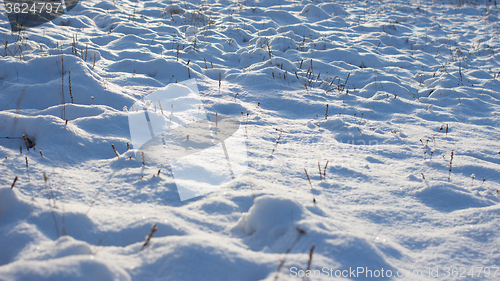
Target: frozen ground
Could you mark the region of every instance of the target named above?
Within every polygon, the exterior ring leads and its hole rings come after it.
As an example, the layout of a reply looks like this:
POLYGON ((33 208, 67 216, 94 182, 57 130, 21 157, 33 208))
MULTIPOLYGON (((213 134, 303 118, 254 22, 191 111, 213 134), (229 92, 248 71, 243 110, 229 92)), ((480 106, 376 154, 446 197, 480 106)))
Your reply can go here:
POLYGON ((385 275, 377 279, 428 280, 496 280, 500 274, 500 201, 496 196, 500 187, 500 97, 499 9, 495 0, 467 1, 287 1, 283 0, 241 1, 83 1, 69 13, 49 23, 21 33, 12 33, 4 9, 0 18, 0 138, 0 280, 277 280, 298 280, 309 266, 314 274, 309 280, 333 280, 339 273, 353 280, 371 280, 370 275, 385 275), (191 78, 196 78, 204 109, 210 114, 222 114, 240 118, 247 142, 248 166, 245 174, 217 191, 181 202, 171 171, 141 162, 126 146, 131 142, 127 113, 123 110, 161 87, 191 78), (145 238, 155 222, 158 229, 144 249, 145 238), (23 134, 35 142, 35 148, 26 151, 23 134), (121 155, 116 158, 112 143, 121 155))

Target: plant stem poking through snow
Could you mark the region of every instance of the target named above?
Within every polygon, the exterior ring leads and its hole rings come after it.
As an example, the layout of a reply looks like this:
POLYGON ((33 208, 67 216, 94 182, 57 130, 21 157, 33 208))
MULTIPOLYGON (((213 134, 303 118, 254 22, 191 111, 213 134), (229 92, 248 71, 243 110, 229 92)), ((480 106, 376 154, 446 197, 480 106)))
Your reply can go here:
POLYGON ((449 164, 450 162, 449 174, 448 181, 450 181, 452 166, 452 162, 454 154, 454 150, 452 150, 450 160, 449 164))
POLYGON ((320 165, 320 163, 318 160, 318 167, 320 179, 321 182, 323 180, 322 177, 320 165))
POLYGON ((145 166, 145 159, 144 152, 142 152, 142 165, 145 166))
POLYGON ((219 71, 219 92, 220 94, 221 84, 221 74, 219 71))
POLYGON ((150 241, 154 234, 158 229, 156 224, 157 223, 153 224, 149 232, 143 245, 140 250, 141 251, 146 247, 148 246, 150 241))
POLYGON ((18 179, 18 176, 15 176, 15 178, 11 186, 11 189, 13 189, 18 179))
POLYGON ((29 166, 27 155, 25 158, 26 163, 27 171, 29 182, 30 182, 29 166))
POLYGON ((71 100, 71 103, 74 104, 73 95, 72 96, 71 80, 71 74, 69 70, 68 72, 68 78, 69 88, 69 92, 71 100))
MULTIPOLYGON (((306 272, 310 272, 312 260, 313 254, 315 247, 315 245, 312 245, 310 249, 309 258, 307 267, 306 272)), ((303 280, 306 280, 307 276, 307 274, 306 274, 303 276, 303 280)))
MULTIPOLYGON (((114 145, 115 144, 111 144, 112 147, 114 152, 119 159, 119 154, 116 149, 114 145)), ((128 146, 128 143, 127 144, 128 146)))
POLYGON ((305 168, 304 169, 305 173, 309 182, 311 189, 313 189, 313 187, 309 176, 308 175, 308 174, 305 168))
POLYGON ((29 152, 29 148, 27 140, 25 134, 23 134, 22 137, 24 141, 26 147, 29 152))
MULTIPOLYGON (((269 43, 269 41, 266 42, 269 54, 270 60, 272 59, 272 55, 271 50, 269 43)), ((272 63, 271 61, 270 63, 272 63)))
POLYGON ((300 240, 302 236, 306 234, 306 231, 302 229, 299 227, 297 227, 298 234, 296 238, 290 246, 286 251, 284 257, 280 260, 280 264, 278 266, 276 274, 274 279, 275 281, 278 279, 280 271, 284 264, 286 260, 286 257, 300 240))
MULTIPOLYGON (((274 153, 277 148, 278 144, 283 132, 284 131, 280 130, 280 133, 276 141, 275 146, 272 151, 271 155, 272 157, 274 153)), ((278 131, 278 129, 275 130, 278 131)))

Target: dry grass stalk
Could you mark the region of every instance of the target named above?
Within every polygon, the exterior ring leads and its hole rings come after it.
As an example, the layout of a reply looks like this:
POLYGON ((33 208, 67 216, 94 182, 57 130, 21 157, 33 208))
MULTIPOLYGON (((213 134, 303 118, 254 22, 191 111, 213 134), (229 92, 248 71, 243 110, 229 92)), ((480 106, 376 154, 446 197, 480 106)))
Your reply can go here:
POLYGON ((29 166, 27 155, 25 158, 27 170, 28 178, 30 182, 29 166))
POLYGON ((329 161, 328 159, 324 167, 323 178, 326 179, 326 169, 329 162, 329 161))
POLYGON ((452 162, 454 154, 454 150, 452 150, 451 155, 450 161, 449 164, 450 162, 449 174, 448 181, 450 181, 452 166, 452 162))
POLYGON ((319 160, 318 163, 318 167, 320 179, 321 182, 323 180, 322 177, 320 165, 319 160))
POLYGON ((71 73, 72 72, 68 71, 68 78, 69 88, 69 92, 71 100, 71 103, 74 104, 73 96, 72 95, 71 80, 71 73))
POLYGON ((164 115, 161 103, 159 99, 158 98, 159 107, 160 105, 161 114, 164 115))
MULTIPOLYGON (((315 247, 315 245, 312 245, 310 249, 309 258, 307 267, 306 272, 310 272, 312 260, 313 254, 315 247)), ((306 275, 304 275, 303 278, 303 280, 306 280, 306 275)))
MULTIPOLYGON (((281 130, 280 129, 280 133, 276 141, 275 146, 272 151, 271 155, 272 157, 274 153, 277 148, 277 147, 279 143, 279 141, 282 135, 283 131, 281 130)), ((278 129, 275 130, 278 131, 278 129)))
POLYGON ((114 145, 115 144, 111 144, 112 147, 114 152, 119 159, 119 154, 116 149, 114 145))
POLYGON ((310 177, 309 177, 307 172, 305 168, 304 169, 305 173, 309 182, 311 189, 313 188, 312 184, 310 180, 310 177))
POLYGON ((158 229, 156 224, 157 223, 153 224, 149 232, 143 245, 140 250, 141 251, 146 247, 148 246, 150 241, 154 234, 158 229))
POLYGON ((302 229, 299 227, 297 227, 298 234, 296 238, 292 243, 288 249, 286 251, 284 257, 280 260, 280 264, 278 266, 276 274, 274 279, 275 281, 278 279, 279 275, 279 273, 284 264, 286 260, 286 257, 300 240, 302 236, 306 234, 306 231, 302 229))
POLYGON ((219 71, 219 92, 220 94, 221 84, 221 74, 219 71))
POLYGON ((29 152, 29 148, 26 136, 25 135, 24 133, 22 136, 26 147, 29 152))
POLYGON ((265 42, 267 43, 267 46, 269 54, 270 59, 272 59, 271 49, 269 43, 269 41, 265 42))
POLYGON ((13 189, 18 179, 18 176, 15 176, 15 178, 11 186, 11 189, 13 189))
POLYGON ((142 165, 145 166, 145 156, 143 151, 142 154, 142 165))

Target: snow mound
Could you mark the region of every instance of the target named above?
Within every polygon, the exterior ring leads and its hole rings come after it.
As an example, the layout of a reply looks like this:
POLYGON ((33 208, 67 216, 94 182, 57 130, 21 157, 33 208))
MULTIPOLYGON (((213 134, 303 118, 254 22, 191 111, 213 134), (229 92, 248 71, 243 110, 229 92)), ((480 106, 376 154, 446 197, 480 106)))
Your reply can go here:
POLYGON ((268 235, 275 238, 280 236, 291 227, 294 222, 301 219, 303 212, 303 207, 297 203, 289 199, 267 196, 256 198, 253 206, 249 209, 248 213, 243 214, 238 222, 236 227, 248 235, 268 235))
POLYGON ((348 14, 341 5, 332 3, 324 3, 326 4, 321 4, 319 7, 327 13, 331 15, 338 16, 342 17, 348 15, 348 14))
POLYGON ((330 16, 321 8, 317 6, 312 4, 308 4, 302 9, 301 14, 303 16, 309 17, 307 18, 310 20, 312 20, 317 18, 319 20, 330 18, 330 16))

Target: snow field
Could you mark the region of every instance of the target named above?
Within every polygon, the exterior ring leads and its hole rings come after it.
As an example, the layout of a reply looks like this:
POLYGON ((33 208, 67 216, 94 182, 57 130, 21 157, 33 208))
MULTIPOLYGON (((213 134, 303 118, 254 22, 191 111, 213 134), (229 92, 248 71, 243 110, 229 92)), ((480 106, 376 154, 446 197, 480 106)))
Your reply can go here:
MULTIPOLYGON (((499 241, 499 113, 500 65, 498 8, 494 1, 245 1, 83 1, 66 15, 22 33, 12 33, 5 12, 0 17, 0 83, 0 138, 0 155, 0 280, 276 280, 292 280, 291 267, 306 271, 312 244, 315 248, 310 269, 343 270, 359 267, 395 273, 422 270, 422 276, 405 275, 404 280, 447 280, 445 268, 467 268, 467 280, 493 280, 494 267, 500 266, 499 241), (131 143, 127 111, 123 110, 166 85, 196 78, 205 111, 240 118, 248 149, 248 168, 245 174, 221 189, 187 201, 180 200, 171 168, 144 163, 126 145, 131 143), (141 250, 153 223, 158 227, 148 246, 141 250), (20 138, 24 134, 36 143, 29 152, 20 138), (440 268, 440 278, 429 277, 430 269, 440 268), (475 267, 491 268, 490 276, 478 271, 475 267), (115 145, 120 157, 116 156, 110 144, 115 145)), ((310 280, 333 280, 332 276, 315 276, 310 280)), ((365 274, 347 279, 369 280, 365 274)), ((379 277, 388 281, 398 277, 379 277)))

